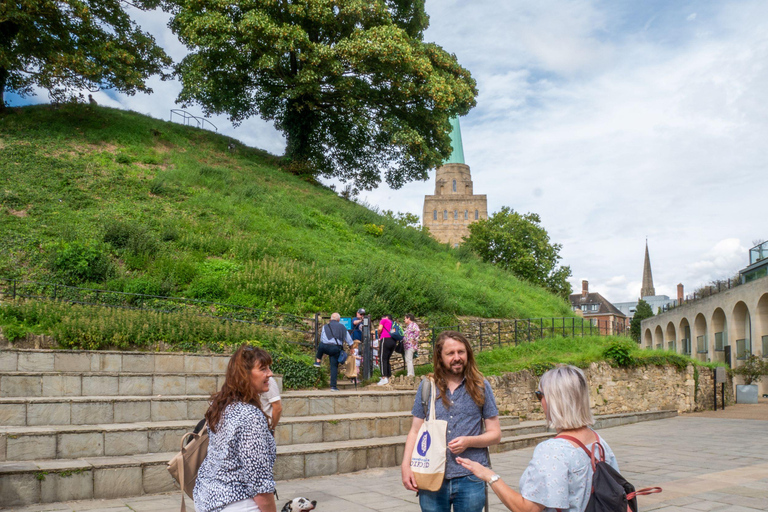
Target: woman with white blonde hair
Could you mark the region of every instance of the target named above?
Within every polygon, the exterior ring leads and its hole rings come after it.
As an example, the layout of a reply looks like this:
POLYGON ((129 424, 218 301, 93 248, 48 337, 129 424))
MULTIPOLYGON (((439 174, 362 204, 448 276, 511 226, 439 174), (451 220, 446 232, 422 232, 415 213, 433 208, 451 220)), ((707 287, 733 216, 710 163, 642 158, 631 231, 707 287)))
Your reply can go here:
POLYGON ((597 450, 604 451, 606 462, 618 471, 616 459, 608 444, 590 428, 594 421, 589 405, 589 389, 584 372, 573 366, 560 366, 545 373, 541 378, 535 394, 540 401, 546 417, 547 425, 556 430, 559 436, 567 436, 575 440, 558 437, 542 442, 535 448, 533 456, 519 483, 520 492, 511 489, 490 469, 463 458, 456 458, 457 462, 488 483, 506 507, 514 512, 536 512, 560 510, 570 512, 583 512, 589 500, 592 487, 592 474, 591 459, 579 445, 580 442, 592 451, 594 443, 599 443, 597 450))

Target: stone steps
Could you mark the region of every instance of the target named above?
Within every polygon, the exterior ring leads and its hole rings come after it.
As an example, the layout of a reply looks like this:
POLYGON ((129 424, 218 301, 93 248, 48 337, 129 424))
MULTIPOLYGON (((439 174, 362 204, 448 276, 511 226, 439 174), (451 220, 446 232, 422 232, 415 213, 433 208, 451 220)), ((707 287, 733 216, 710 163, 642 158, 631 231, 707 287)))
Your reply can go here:
MULTIPOLYGON (((122 423, 88 425, 66 425, 24 426, 14 427, 0 426, 0 462, 51 459, 71 459, 87 457, 130 455, 172 451, 177 449, 182 435, 192 430, 198 420, 122 423)), ((296 444, 321 443, 403 435, 408 433, 413 419, 409 411, 384 413, 355 413, 340 415, 283 418, 279 424, 276 433, 277 442, 281 446, 296 444)), ((517 417, 501 417, 502 423, 510 427, 518 422, 517 417)))
POLYGON ((100 351, 61 350, 2 349, 0 353, 0 372, 96 372, 135 373, 180 373, 225 374, 230 355, 183 353, 168 353, 100 351))
MULTIPOLYGON (((0 425, 13 426, 69 425, 170 421, 184 419, 190 420, 201 419, 207 408, 209 394, 198 395, 144 396, 80 396, 58 397, 0 397, 0 425)), ((368 413, 399 411, 410 411, 413 400, 413 391, 343 391, 339 392, 321 391, 298 391, 282 393, 283 416, 288 417, 298 417, 333 414, 368 413)))
POLYGON ((45 372, 41 373, 23 372, 2 372, 0 376, 0 397, 48 397, 71 396, 146 396, 211 395, 220 388, 224 380, 223 374, 179 373, 154 374, 150 373, 123 374, 112 372, 45 372))
MULTIPOLYGON (((175 451, 126 456, 85 457, 76 459, 54 460, 12 461, 0 464, 0 503, 9 506, 72 500, 103 499, 172 491, 177 487, 166 470, 166 463, 176 452, 175 451)), ((278 456, 275 468, 275 479, 283 480, 357 471, 369 468, 396 466, 402 458, 406 435, 399 435, 355 440, 335 441, 278 446, 278 456)), ((546 431, 543 422, 525 422, 519 425, 505 425, 501 443, 491 448, 492 454, 532 446, 556 434, 546 431), (527 429, 541 431, 524 433, 527 429)), ((675 416, 676 411, 621 414, 598 417, 597 428, 675 416)))

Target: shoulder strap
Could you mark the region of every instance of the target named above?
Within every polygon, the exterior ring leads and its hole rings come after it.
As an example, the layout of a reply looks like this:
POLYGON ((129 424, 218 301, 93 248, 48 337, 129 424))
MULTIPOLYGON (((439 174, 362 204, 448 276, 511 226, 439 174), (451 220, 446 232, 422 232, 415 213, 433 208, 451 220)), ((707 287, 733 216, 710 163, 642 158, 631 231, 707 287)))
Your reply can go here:
POLYGON ((425 420, 428 416, 428 410, 430 401, 431 389, 432 382, 430 378, 426 377, 423 381, 421 393, 421 401, 424 412, 425 420))
POLYGON ((564 439, 572 442, 584 450, 584 451, 590 459, 593 471, 595 470, 596 464, 598 462, 603 462, 605 459, 605 451, 600 443, 600 439, 596 432, 592 431, 595 435, 595 445, 593 445, 592 450, 588 449, 580 440, 572 436, 561 434, 558 435, 554 438, 560 439, 564 439), (595 455, 596 451, 600 454, 597 458, 595 455))

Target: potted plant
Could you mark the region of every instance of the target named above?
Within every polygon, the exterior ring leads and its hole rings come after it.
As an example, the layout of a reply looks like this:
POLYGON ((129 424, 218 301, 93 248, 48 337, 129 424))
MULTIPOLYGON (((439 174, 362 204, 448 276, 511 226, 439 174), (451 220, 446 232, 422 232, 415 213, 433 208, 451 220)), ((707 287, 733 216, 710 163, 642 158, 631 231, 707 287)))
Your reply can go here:
POLYGON ((758 404, 758 388, 757 384, 764 375, 768 374, 768 363, 763 361, 755 355, 749 355, 743 365, 731 370, 732 375, 742 376, 744 379, 744 385, 736 385, 736 399, 737 403, 745 403, 758 404))

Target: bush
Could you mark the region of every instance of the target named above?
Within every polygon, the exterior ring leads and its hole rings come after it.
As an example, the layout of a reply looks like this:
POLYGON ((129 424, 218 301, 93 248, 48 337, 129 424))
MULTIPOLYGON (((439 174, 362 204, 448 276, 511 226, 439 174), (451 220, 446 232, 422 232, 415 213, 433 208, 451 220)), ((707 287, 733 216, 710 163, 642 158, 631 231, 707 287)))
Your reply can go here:
POLYGON ((740 366, 731 370, 732 375, 742 376, 746 385, 756 384, 759 383, 763 376, 768 375, 768 363, 754 355, 749 355, 746 361, 740 366))
POLYGON ((319 387, 325 386, 325 373, 312 365, 312 362, 293 355, 277 354, 273 354, 273 364, 271 368, 274 373, 283 375, 283 387, 286 389, 297 389, 319 387))
POLYGON ((75 240, 70 242, 60 242, 54 250, 50 262, 51 267, 67 284, 75 284, 85 282, 104 282, 114 273, 114 267, 108 255, 98 243, 92 241, 84 242, 75 240))
POLYGON ((155 254, 158 250, 158 243, 144 227, 138 224, 114 220, 106 224, 103 241, 109 244, 116 249, 124 249, 137 256, 150 256, 155 254))
POLYGON ((610 361, 617 366, 624 368, 631 367, 636 365, 636 361, 632 354, 637 348, 634 342, 626 340, 618 340, 610 343, 606 348, 603 353, 606 360, 610 361))

